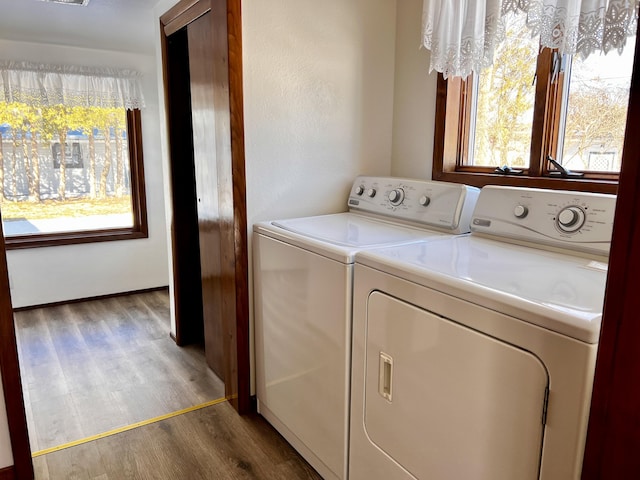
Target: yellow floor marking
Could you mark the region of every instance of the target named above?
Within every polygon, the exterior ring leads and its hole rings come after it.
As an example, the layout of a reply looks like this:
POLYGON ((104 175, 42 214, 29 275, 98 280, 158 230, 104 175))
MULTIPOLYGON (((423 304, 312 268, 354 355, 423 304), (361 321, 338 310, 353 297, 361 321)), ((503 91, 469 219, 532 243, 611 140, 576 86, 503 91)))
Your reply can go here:
POLYGON ((58 446, 35 452, 32 455, 33 458, 51 453, 79 445, 99 439, 127 431, 187 413, 218 404, 223 403, 229 399, 223 397, 208 402, 156 417, 129 425, 98 434, 58 446))

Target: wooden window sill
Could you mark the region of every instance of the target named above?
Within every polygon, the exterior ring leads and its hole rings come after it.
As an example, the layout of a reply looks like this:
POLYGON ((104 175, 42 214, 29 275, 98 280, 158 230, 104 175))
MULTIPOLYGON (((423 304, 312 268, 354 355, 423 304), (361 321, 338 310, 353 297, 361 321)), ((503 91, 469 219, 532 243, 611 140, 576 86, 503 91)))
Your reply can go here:
POLYGON ((5 238, 6 250, 46 247, 112 241, 128 240, 135 239, 148 238, 148 229, 122 228, 120 229, 112 229, 85 231, 62 232, 58 233, 30 235, 18 235, 5 238))
POLYGON ((486 185, 504 185, 526 187, 580 191, 613 194, 617 193, 618 184, 617 180, 569 179, 542 177, 534 177, 523 175, 514 176, 493 174, 478 172, 445 172, 433 170, 433 180, 457 183, 462 183, 478 187, 482 187, 486 185))

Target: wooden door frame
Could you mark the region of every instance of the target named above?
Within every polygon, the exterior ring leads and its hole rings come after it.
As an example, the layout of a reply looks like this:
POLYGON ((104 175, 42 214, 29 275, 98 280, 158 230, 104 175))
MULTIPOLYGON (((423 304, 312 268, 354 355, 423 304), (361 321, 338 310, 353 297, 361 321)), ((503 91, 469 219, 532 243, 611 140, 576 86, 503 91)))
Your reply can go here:
MULTIPOLYGON (((182 0, 160 17, 162 53, 165 93, 165 104, 169 107, 167 56, 167 37, 171 35, 207 13, 211 12, 212 29, 214 41, 212 46, 215 60, 215 82, 229 85, 228 98, 222 99, 228 103, 229 118, 223 117, 228 124, 226 131, 230 132, 229 148, 217 148, 217 163, 220 193, 221 215, 221 282, 224 295, 222 303, 222 327, 224 334, 224 369, 225 395, 240 413, 251 411, 250 389, 249 312, 248 257, 246 198, 246 175, 245 170, 242 71, 241 0, 182 0)), ((176 342, 180 344, 180 299, 176 297, 176 342)), ((180 254, 173 249, 174 273, 180 254)), ((174 275, 174 291, 179 291, 178 276, 174 275)), ((176 224, 172 222, 172 239, 176 238, 176 224)), ((167 118, 169 132, 171 132, 171 120, 167 118)), ((221 125, 213 125, 212 130, 216 128, 221 125)))
POLYGON ((13 310, 11 298, 6 255, 6 249, 2 227, 1 216, 0 219, 0 368, 12 451, 13 455, 14 465, 11 470, 14 479, 30 479, 34 477, 34 473, 27 428, 25 408, 19 367, 13 310))
POLYGON ((582 474, 583 480, 640 478, 640 296, 637 290, 640 280, 640 138, 636 131, 640 122, 640 38, 636 43, 622 162, 606 290, 606 294, 591 405, 589 425, 582 474))

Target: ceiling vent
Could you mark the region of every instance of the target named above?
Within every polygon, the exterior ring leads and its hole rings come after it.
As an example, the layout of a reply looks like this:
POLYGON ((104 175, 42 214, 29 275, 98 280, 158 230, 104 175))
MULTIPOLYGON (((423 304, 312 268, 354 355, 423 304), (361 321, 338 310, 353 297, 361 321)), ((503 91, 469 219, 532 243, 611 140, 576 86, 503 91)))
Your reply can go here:
POLYGON ((41 1, 53 3, 64 4, 71 5, 86 6, 88 5, 90 0, 41 0, 41 1))

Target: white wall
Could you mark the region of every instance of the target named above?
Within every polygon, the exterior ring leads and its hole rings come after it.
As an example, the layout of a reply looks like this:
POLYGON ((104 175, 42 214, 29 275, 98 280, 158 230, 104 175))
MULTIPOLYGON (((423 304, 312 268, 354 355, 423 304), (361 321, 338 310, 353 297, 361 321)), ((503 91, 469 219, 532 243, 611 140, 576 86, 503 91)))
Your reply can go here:
POLYGON ((163 185, 158 117, 158 96, 154 56, 119 52, 4 40, 0 39, 0 59, 15 60, 49 63, 64 63, 132 68, 142 72, 146 107, 142 112, 143 148, 149 230, 149 239, 143 239, 7 251, 7 256, 13 303, 17 307, 40 304, 168 285, 167 241, 163 197, 163 185))
POLYGON ((396 0, 246 0, 242 2, 246 164, 247 168, 247 199, 249 224, 259 220, 345 211, 349 186, 357 174, 383 175, 390 173, 396 0))
POLYGON ((392 164, 392 175, 430 180, 432 171, 436 84, 437 77, 435 72, 429 73, 429 51, 420 47, 422 37, 421 30, 421 21, 423 0, 399 0, 397 8, 395 87, 392 164))

